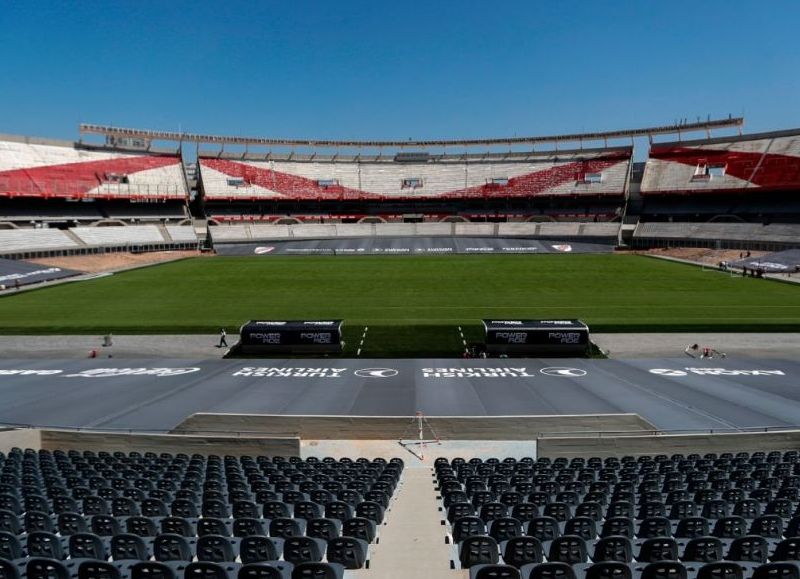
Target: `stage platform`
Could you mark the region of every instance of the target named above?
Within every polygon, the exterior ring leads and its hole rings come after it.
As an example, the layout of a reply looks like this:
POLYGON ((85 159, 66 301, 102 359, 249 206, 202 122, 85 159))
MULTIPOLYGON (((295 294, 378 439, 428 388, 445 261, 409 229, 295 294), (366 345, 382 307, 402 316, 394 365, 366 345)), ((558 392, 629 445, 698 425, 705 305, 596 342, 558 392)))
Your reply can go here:
POLYGON ((787 360, 697 360, 683 357, 667 359, 603 360, 550 359, 458 360, 240 360, 142 359, 0 360, 0 422, 29 425, 136 429, 162 431, 171 430, 196 413, 223 413, 334 416, 411 416, 418 410, 430 416, 555 416, 584 415, 634 414, 661 430, 727 429, 792 426, 800 422, 800 362, 787 360))

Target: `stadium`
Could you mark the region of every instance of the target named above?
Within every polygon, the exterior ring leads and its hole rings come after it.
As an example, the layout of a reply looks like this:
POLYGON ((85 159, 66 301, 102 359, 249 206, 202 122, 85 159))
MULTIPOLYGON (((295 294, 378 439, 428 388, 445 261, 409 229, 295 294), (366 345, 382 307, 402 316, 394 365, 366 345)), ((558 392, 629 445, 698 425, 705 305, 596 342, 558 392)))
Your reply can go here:
MULTIPOLYGON (((172 22, 155 53, 146 24, 164 17, 123 8, 125 32, 89 47, 96 34, 65 16, 34 54, 54 85, 29 97, 43 118, 35 123, 21 97, 0 116, 0 579, 800 579, 800 129, 787 108, 770 127, 766 92, 759 111, 662 122, 675 85, 704 87, 708 71, 746 64, 745 58, 706 62, 693 80, 654 82, 637 54, 636 81, 659 88, 630 96, 649 105, 610 130, 610 113, 581 129, 576 116, 557 118, 540 134, 522 129, 527 112, 512 99, 519 77, 553 75, 549 62, 519 59, 495 46, 471 52, 468 67, 431 43, 431 21, 445 30, 458 26, 419 7, 405 44, 374 36, 391 26, 388 12, 372 28, 343 5, 300 10, 292 27, 264 7, 209 8, 200 3, 179 15, 185 28, 199 30, 190 50, 169 44, 184 36, 172 22), (458 116, 458 127, 435 138, 380 138, 384 116, 399 126, 418 114, 428 123, 469 101, 472 92, 495 97, 483 110, 499 118, 511 108, 514 129, 497 138, 479 114, 458 116), (57 92, 60 29, 87 54, 80 106, 127 122, 90 123, 63 110, 73 92, 57 92), (283 138, 264 126, 304 126, 302 98, 317 108, 344 87, 348 102, 309 138, 283 138), (449 57, 432 81, 416 70, 401 83, 403 62, 417 44, 449 57), (175 114, 174 95, 208 130, 166 130, 175 114), (65 131, 39 102, 42 92, 61 116, 81 119, 65 131), (390 97, 367 91, 392 69, 390 97), (254 58, 236 63, 237 50, 263 56, 268 83, 254 58), (365 38, 350 46, 348 14, 365 38), (185 85, 155 83, 162 68, 185 85), (369 92, 381 115, 375 116, 358 91, 369 92), (454 78, 466 97, 446 92, 454 78), (441 90, 443 109, 428 103, 441 90), (184 59, 163 63, 173 49, 184 59)), ((590 68, 618 49, 603 43, 587 68, 588 26, 576 26, 558 52, 560 82, 574 90, 574 69, 595 92, 581 98, 589 109, 606 93, 590 68)), ((525 45, 507 13, 508 46, 525 45)), ((767 58, 750 85, 769 86, 767 58)), ((471 30, 483 34, 496 15, 482 14, 471 30)), ((13 35, 18 44, 39 30, 37 24, 13 35)), ((621 75, 614 83, 615 99, 630 89, 621 75)), ((792 88, 783 72, 772 93, 792 88)), ((666 80, 674 69, 664 61, 655 67, 666 80)))

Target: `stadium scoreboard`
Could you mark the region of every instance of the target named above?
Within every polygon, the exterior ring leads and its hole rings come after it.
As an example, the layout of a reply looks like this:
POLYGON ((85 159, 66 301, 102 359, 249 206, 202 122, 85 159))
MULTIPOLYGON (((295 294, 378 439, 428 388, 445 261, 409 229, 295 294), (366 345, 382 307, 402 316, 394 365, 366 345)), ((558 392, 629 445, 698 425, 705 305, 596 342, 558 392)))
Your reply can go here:
POLYGON ((300 321, 296 320, 268 321, 250 320, 240 327, 240 348, 242 353, 249 354, 269 354, 278 353, 301 354, 340 354, 343 346, 341 330, 342 320, 310 320, 300 321))
POLYGON ((487 353, 494 354, 522 354, 532 356, 549 356, 553 355, 570 356, 584 356, 589 346, 589 328, 583 321, 573 319, 571 320, 483 320, 487 353))

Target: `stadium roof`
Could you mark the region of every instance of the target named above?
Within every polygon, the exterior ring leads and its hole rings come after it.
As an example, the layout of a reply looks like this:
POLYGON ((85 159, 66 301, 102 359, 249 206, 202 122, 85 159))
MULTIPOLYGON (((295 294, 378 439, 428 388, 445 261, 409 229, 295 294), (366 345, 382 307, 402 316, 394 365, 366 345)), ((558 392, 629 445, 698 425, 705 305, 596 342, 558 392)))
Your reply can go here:
POLYGON ((710 130, 743 126, 745 120, 741 117, 729 117, 722 119, 702 121, 624 130, 544 136, 492 138, 488 139, 444 140, 366 140, 360 141, 268 138, 206 135, 191 133, 148 130, 89 124, 81 124, 79 128, 81 135, 88 134, 104 135, 108 139, 142 139, 148 141, 160 141, 193 142, 198 144, 280 146, 369 148, 390 147, 404 148, 416 147, 480 146, 554 144, 565 142, 594 142, 628 138, 647 137, 651 139, 656 135, 676 135, 704 131, 710 136, 710 130))

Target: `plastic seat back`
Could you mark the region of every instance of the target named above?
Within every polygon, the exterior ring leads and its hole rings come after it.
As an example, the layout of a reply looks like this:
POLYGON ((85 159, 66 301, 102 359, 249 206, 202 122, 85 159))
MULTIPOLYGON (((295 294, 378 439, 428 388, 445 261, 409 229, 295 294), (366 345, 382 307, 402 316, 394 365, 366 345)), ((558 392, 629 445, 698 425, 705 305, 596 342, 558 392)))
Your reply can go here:
POLYGON ((264 536, 249 536, 241 538, 239 549, 239 553, 242 563, 248 564, 251 563, 258 563, 268 561, 274 561, 279 559, 280 555, 273 541, 264 536))
POLYGON ((177 561, 191 561, 193 557, 191 548, 187 539, 179 535, 171 534, 162 534, 155 537, 153 544, 153 554, 156 561, 164 562, 177 561))
POLYGON ((600 562, 592 565, 586 569, 585 579, 632 579, 632 570, 627 564, 620 562, 600 562))
POLYGON ((611 562, 630 563, 633 559, 631 542, 629 538, 624 536, 609 536, 596 541, 592 558, 595 563, 604 562, 611 562))
POLYGON ((687 570, 680 562, 674 561, 658 561, 646 565, 642 571, 641 575, 641 579, 687 579, 687 570))
POLYGON ((460 544, 459 553, 459 557, 462 567, 467 568, 479 564, 496 564, 499 559, 499 554, 497 542, 489 536, 472 536, 464 539, 460 544))
POLYGON ((232 542, 230 538, 224 536, 214 535, 206 535, 198 538, 195 548, 195 553, 198 561, 206 561, 219 563, 232 562, 235 560, 235 556, 232 542))
POLYGON ((502 545, 503 551, 503 560, 508 564, 518 568, 524 565, 534 563, 541 563, 543 560, 543 547, 541 541, 533 537, 525 536, 511 538, 502 545))
POLYGON ((70 558, 80 558, 102 560, 106 560, 107 556, 106 549, 102 540, 99 536, 91 533, 77 533, 69 536, 68 545, 68 549, 70 558))
POLYGON ((654 538, 645 540, 641 545, 639 553, 636 558, 639 562, 654 562, 672 560, 678 560, 678 545, 674 539, 666 537, 654 538))
POLYGON ((283 555, 284 559, 296 565, 301 563, 310 562, 320 562, 325 554, 325 541, 303 536, 293 536, 285 539, 283 549, 283 555))
POLYGON ((769 544, 764 537, 753 535, 740 537, 731 542, 728 553, 725 558, 732 561, 736 561, 766 563, 769 552, 769 544))
POLYGON ((143 538, 137 535, 129 534, 122 534, 111 537, 110 544, 111 557, 115 560, 146 560, 150 557, 147 547, 143 538))
POLYGON ((121 579, 121 574, 119 569, 114 564, 101 560, 90 560, 81 562, 78 568, 78 579, 121 579))
POLYGON ((328 541, 327 548, 326 557, 329 562, 341 564, 346 569, 359 569, 363 567, 367 559, 368 549, 368 542, 350 537, 338 537, 328 541))
POLYGON ((71 579, 71 573, 64 564, 59 561, 52 558, 31 557, 27 562, 26 567, 26 579, 71 579))

